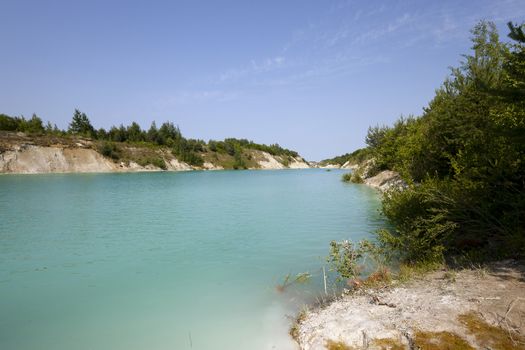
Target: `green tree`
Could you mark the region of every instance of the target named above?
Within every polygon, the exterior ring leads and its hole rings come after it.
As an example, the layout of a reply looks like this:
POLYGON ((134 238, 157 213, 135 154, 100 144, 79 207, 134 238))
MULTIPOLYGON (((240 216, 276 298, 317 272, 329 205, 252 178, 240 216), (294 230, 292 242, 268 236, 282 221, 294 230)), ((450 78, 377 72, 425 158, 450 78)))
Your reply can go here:
POLYGON ((136 122, 132 122, 132 123, 127 129, 128 140, 134 142, 138 142, 143 141, 145 140, 145 136, 140 126, 136 122))
POLYGON ((150 143, 151 142, 159 144, 159 136, 157 127, 155 121, 153 121, 147 133, 147 139, 150 143))
MULTIPOLYGON (((452 69, 451 76, 446 80, 420 118, 406 121, 400 120, 376 139, 373 152, 383 164, 402 173, 409 182, 414 182, 407 191, 389 193, 383 200, 383 211, 394 226, 395 230, 383 230, 379 236, 380 241, 403 253, 405 258, 412 261, 435 260, 445 255, 454 254, 477 255, 482 258, 507 256, 514 257, 525 256, 525 161, 525 64, 524 43, 518 40, 510 46, 500 42, 495 26, 489 22, 481 22, 472 29, 472 54, 466 55, 458 68, 452 69)), ((521 39, 521 31, 509 25, 511 38, 521 39)))
POLYGON ((42 119, 40 118, 35 114, 33 114, 31 118, 27 120, 23 118, 21 118, 20 123, 18 129, 21 131, 31 133, 41 133, 45 132, 45 130, 42 119))
POLYGON ((76 108, 71 122, 69 125, 68 131, 73 134, 78 134, 91 137, 95 136, 95 130, 88 118, 86 114, 81 112, 76 108))
POLYGON ((0 130, 13 131, 17 131, 20 123, 18 118, 14 118, 4 114, 0 114, 0 130))

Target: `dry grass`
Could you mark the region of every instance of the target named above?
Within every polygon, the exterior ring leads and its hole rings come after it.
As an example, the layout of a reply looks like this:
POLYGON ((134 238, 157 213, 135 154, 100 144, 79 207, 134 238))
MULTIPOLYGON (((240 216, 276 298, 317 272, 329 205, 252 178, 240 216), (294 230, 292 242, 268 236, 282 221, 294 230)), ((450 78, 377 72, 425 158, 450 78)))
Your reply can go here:
POLYGON ((468 332, 474 336, 478 344, 483 348, 488 348, 496 350, 525 350, 525 339, 522 335, 516 334, 508 330, 490 325, 482 319, 476 314, 476 313, 473 312, 462 315, 460 315, 458 319, 464 325, 468 332))
POLYGON ((468 342, 460 337, 456 334, 449 332, 417 332, 414 336, 414 342, 415 348, 423 350, 476 350, 468 342))
POLYGON ((307 315, 307 309, 303 308, 297 315, 289 330, 289 333, 292 338, 297 341, 299 337, 300 324, 306 319, 307 315))
POLYGON ((353 350, 356 349, 347 345, 343 342, 339 341, 328 340, 326 344, 326 349, 329 350, 353 350))
POLYGON ((383 339, 376 339, 371 342, 371 346, 375 349, 382 350, 404 350, 407 348, 400 340, 385 338, 383 339))

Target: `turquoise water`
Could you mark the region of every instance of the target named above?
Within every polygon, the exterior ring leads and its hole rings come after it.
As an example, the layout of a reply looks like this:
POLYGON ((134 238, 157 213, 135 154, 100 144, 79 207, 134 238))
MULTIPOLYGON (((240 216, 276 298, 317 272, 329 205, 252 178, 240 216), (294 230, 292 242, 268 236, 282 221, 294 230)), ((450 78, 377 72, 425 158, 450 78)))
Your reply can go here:
POLYGON ((287 334, 290 315, 320 290, 320 269, 327 254, 329 240, 368 237, 383 221, 378 213, 379 199, 375 191, 365 186, 345 184, 340 181, 341 171, 306 170, 115 174, 92 174, 0 176, 0 350, 65 349, 295 349, 287 334), (310 270, 313 276, 309 284, 280 293, 275 287, 287 273, 298 273, 310 270))

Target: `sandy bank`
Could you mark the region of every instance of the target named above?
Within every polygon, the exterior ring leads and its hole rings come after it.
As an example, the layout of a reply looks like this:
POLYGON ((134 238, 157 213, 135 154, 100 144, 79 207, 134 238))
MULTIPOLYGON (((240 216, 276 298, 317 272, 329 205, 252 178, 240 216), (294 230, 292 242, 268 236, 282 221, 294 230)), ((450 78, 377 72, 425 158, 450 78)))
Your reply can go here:
POLYGON ((354 295, 348 295, 332 303, 326 308, 308 312, 298 326, 298 340, 302 350, 325 349, 329 342, 344 344, 350 349, 403 349, 432 348, 421 346, 425 332, 431 332, 430 343, 435 342, 433 349, 459 349, 460 339, 471 345, 460 349, 507 349, 504 344, 480 333, 489 331, 483 327, 498 326, 499 336, 505 338, 511 349, 525 349, 525 344, 520 344, 519 335, 525 334, 525 266, 512 261, 489 265, 485 268, 469 269, 456 272, 450 271, 438 271, 404 285, 376 290, 362 290, 354 295), (457 337, 457 346, 449 347, 439 343, 442 336, 453 337, 457 337), (481 320, 478 325, 476 318, 481 320))
MULTIPOLYGON (((97 142, 88 139, 39 136, 34 137, 19 133, 0 132, 0 173, 9 174, 66 173, 123 172, 161 171, 218 170, 225 169, 223 163, 230 164, 216 156, 206 156, 202 166, 193 166, 176 158, 168 147, 143 147, 121 143, 119 147, 124 156, 115 160, 109 157, 105 157, 97 151, 97 142)), ((253 166, 249 169, 301 169, 311 167, 302 157, 290 157, 278 156, 257 150, 246 150, 253 166)))

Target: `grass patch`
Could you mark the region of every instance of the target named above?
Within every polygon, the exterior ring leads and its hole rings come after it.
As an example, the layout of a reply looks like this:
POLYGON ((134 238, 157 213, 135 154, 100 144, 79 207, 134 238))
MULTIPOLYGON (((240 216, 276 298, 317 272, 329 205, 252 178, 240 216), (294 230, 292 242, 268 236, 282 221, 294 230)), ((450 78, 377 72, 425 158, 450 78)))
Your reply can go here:
POLYGON ((471 312, 458 317, 458 319, 467 329, 469 333, 473 335, 478 343, 483 349, 504 350, 525 350, 525 337, 516 334, 512 334, 504 329, 490 325, 483 320, 475 313, 471 312))
POLYGON ((414 278, 423 276, 428 273, 439 269, 443 267, 443 264, 438 262, 420 262, 415 264, 401 264, 399 267, 399 271, 396 277, 397 280, 401 282, 407 282, 414 278))
POLYGON ((347 345, 343 342, 342 341, 338 341, 328 340, 326 344, 326 349, 329 350, 354 350, 354 348, 347 345))
POLYGON ((449 332, 420 332, 415 333, 414 338, 414 344, 416 349, 427 350, 476 350, 468 342, 457 335, 453 333, 449 332))
POLYGON ((387 338, 382 338, 384 339, 376 339, 371 342, 371 346, 372 345, 374 349, 383 350, 405 350, 407 347, 399 340, 387 338))

